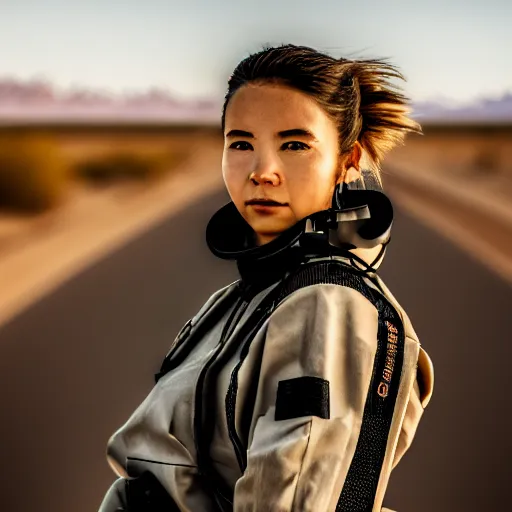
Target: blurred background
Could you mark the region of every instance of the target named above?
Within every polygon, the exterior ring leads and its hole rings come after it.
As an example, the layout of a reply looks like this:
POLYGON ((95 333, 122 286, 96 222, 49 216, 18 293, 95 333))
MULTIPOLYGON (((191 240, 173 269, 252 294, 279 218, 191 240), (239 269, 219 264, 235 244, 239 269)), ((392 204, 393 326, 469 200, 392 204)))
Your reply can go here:
POLYGON ((94 512, 116 476, 105 461, 106 442, 150 391, 155 373, 179 329, 215 290, 237 279, 236 267, 209 254, 203 233, 210 216, 229 199, 221 178, 222 135, 220 129, 221 107, 229 74, 242 58, 268 44, 292 43, 311 46, 334 55, 355 58, 389 58, 408 78, 403 86, 425 135, 411 136, 385 160, 384 183, 396 206, 395 233, 380 274, 407 312, 435 368, 435 391, 410 450, 393 473, 384 505, 400 512, 508 511, 512 416, 509 393, 512 317, 512 67, 510 63, 512 4, 503 0, 463 0, 333 2, 190 0, 103 1, 19 0, 0 3, 0 309, 1 457, 0 510, 12 512, 94 512))

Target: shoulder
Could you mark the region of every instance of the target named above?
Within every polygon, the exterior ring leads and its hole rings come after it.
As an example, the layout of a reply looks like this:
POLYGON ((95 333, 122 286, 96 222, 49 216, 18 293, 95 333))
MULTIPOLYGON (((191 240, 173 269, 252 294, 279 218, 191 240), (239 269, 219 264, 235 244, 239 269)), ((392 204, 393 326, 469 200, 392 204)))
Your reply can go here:
POLYGON ((369 287, 361 273, 353 270, 346 265, 331 259, 327 259, 305 264, 293 274, 288 277, 280 288, 270 320, 269 330, 282 329, 288 330, 293 329, 312 334, 311 328, 316 332, 323 331, 332 333, 342 325, 347 329, 358 330, 363 327, 368 328, 375 334, 379 319, 379 311, 378 302, 375 298, 377 292, 369 287))
POLYGON ((210 295, 203 305, 192 319, 192 323, 194 324, 206 313, 213 307, 219 303, 225 300, 229 300, 230 297, 236 294, 239 289, 239 282, 241 281, 237 280, 217 290, 210 295))
POLYGON ((295 332, 297 337, 304 337, 305 341, 318 338, 319 335, 336 338, 335 334, 341 329, 344 333, 365 331, 371 337, 375 337, 378 327, 379 314, 375 305, 356 289, 334 283, 313 283, 295 290, 278 303, 271 315, 268 329, 269 333, 282 332, 295 332))
POLYGON ((297 323, 314 321, 315 323, 344 319, 349 328, 359 323, 368 323, 386 330, 388 323, 407 335, 410 331, 403 321, 403 311, 386 293, 386 289, 380 287, 381 280, 371 278, 362 272, 334 259, 325 259, 305 264, 285 281, 275 302, 275 308, 272 315, 280 317, 280 324, 292 320, 297 323))
POLYGON ((370 280, 360 271, 338 260, 328 258, 305 264, 289 277, 283 284, 276 302, 278 304, 296 297, 305 297, 305 300, 320 300, 341 298, 358 302, 368 302, 378 309, 382 308, 385 298, 377 286, 372 286, 370 280))

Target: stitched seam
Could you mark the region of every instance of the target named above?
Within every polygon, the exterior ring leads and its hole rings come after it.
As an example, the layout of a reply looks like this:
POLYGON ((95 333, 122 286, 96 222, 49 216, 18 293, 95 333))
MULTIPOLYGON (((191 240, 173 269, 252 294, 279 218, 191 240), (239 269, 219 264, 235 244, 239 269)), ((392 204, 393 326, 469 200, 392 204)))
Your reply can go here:
POLYGON ((311 287, 328 286, 336 287, 340 287, 352 290, 356 292, 362 297, 370 304, 376 309, 378 309, 372 301, 367 297, 359 290, 348 285, 343 284, 331 283, 325 283, 321 282, 319 283, 315 283, 306 285, 294 290, 276 304, 275 309, 272 311, 274 312, 282 305, 288 300, 294 296, 298 293, 311 287))
POLYGON ((304 461, 305 458, 309 447, 311 436, 311 432, 312 428, 313 418, 309 421, 309 427, 308 438, 306 446, 303 453, 301 466, 299 472, 297 476, 297 483, 296 483, 293 497, 291 510, 293 511, 294 509, 296 499, 297 495, 297 490, 299 486, 300 479, 303 471, 304 461))
POLYGON ((163 465, 173 466, 186 467, 195 468, 198 466, 186 464, 171 463, 160 461, 153 460, 134 457, 126 457, 128 461, 129 460, 158 464, 163 465))

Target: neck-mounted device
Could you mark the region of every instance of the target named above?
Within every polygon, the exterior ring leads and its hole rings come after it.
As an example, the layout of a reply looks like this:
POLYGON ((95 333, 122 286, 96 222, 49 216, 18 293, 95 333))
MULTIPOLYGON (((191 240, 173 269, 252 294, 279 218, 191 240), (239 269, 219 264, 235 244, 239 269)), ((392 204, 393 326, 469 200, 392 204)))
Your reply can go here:
MULTIPOLYGON (((212 253, 221 259, 250 260, 260 260, 270 258, 292 247, 298 247, 311 254, 320 253, 327 249, 334 253, 338 252, 347 253, 350 249, 361 248, 368 249, 383 245, 377 258, 368 266, 372 268, 383 256, 385 248, 389 242, 393 218, 393 208, 391 202, 384 192, 380 183, 370 170, 362 170, 358 179, 348 183, 338 184, 334 191, 330 208, 309 215, 286 230, 273 240, 261 246, 255 246, 253 230, 237 210, 233 202, 226 204, 213 215, 206 228, 206 238, 207 244, 212 253)), ((368 267, 364 261, 363 266, 368 267)))

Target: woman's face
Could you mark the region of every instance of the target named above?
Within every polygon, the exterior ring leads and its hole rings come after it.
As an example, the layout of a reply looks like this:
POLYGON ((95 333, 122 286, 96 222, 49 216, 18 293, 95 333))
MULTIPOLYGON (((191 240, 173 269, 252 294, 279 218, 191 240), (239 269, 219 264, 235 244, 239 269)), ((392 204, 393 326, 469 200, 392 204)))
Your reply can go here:
POLYGON ((359 158, 353 161, 354 154, 344 162, 338 158, 338 134, 336 126, 314 99, 299 91, 280 85, 269 84, 261 85, 247 84, 239 89, 230 100, 226 109, 222 169, 224 181, 233 202, 242 216, 255 232, 257 245, 265 244, 306 216, 330 207, 335 184, 344 176, 348 165, 358 167, 359 158), (277 206, 252 204, 248 202, 263 199, 279 202, 277 206))

